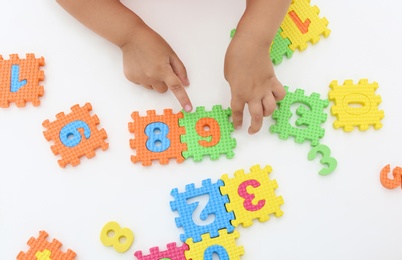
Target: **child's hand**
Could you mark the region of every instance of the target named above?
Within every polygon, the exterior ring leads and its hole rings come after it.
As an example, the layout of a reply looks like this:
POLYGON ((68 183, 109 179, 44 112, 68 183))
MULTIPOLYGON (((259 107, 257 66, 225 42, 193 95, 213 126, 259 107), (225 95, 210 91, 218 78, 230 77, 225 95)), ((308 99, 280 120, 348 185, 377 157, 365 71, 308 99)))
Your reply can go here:
POLYGON ((185 111, 191 111, 192 107, 191 103, 184 87, 189 85, 186 69, 181 61, 169 45, 161 36, 144 24, 141 28, 136 29, 132 36, 129 36, 128 40, 121 48, 123 53, 124 73, 127 79, 136 84, 141 85, 149 89, 153 89, 161 93, 163 93, 170 89, 176 97, 185 111))
POLYGON ((246 102, 251 116, 251 124, 248 130, 249 134, 253 134, 257 132, 261 129, 263 118, 272 114, 276 107, 276 101, 282 100, 286 93, 282 84, 277 80, 269 54, 269 45, 265 44, 245 35, 236 34, 232 40, 226 52, 224 73, 226 79, 230 85, 232 98, 231 103, 233 122, 236 129, 240 128, 243 122, 243 112, 246 102))

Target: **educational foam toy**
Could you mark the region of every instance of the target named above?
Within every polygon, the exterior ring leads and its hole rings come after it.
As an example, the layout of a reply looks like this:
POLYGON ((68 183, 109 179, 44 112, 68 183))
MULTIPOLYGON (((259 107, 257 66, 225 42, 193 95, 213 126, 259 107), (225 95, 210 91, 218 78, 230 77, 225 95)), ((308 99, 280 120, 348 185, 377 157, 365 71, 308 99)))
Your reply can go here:
POLYGON ((194 243, 201 241, 201 234, 209 233, 211 237, 215 237, 219 235, 218 230, 223 229, 227 229, 230 234, 234 229, 230 222, 235 218, 233 212, 227 212, 224 205, 225 203, 229 202, 227 195, 221 195, 219 188, 224 184, 220 179, 216 183, 212 183, 210 178, 202 181, 202 187, 196 188, 194 184, 188 184, 185 188, 185 192, 180 193, 177 188, 172 190, 171 194, 175 199, 169 203, 172 211, 177 211, 180 216, 175 218, 175 223, 178 228, 182 227, 185 233, 180 235, 181 242, 185 242, 188 238, 192 238, 194 243), (212 223, 208 223, 204 225, 197 225, 193 219, 193 214, 195 210, 199 205, 199 201, 188 204, 187 200, 205 195, 210 196, 206 206, 202 210, 199 219, 203 221, 207 220, 208 216, 213 215, 214 218, 212 223))
POLYGON ((143 117, 137 112, 133 112, 131 116, 134 122, 130 122, 128 126, 131 133, 134 133, 134 138, 130 140, 130 147, 135 150, 136 154, 131 156, 132 163, 141 162, 143 166, 151 166, 153 160, 159 160, 160 164, 168 164, 170 159, 175 159, 179 163, 183 162, 184 158, 181 151, 186 150, 186 144, 181 143, 179 136, 185 134, 185 129, 179 126, 178 122, 180 118, 183 118, 183 113, 181 112, 173 114, 171 109, 165 109, 163 115, 156 115, 154 110, 147 111, 147 115, 143 117))
POLYGON ((189 246, 189 250, 185 252, 186 259, 191 260, 213 260, 212 256, 215 254, 219 256, 219 259, 231 260, 235 260, 240 259, 240 256, 244 254, 244 250, 243 246, 236 246, 236 240, 240 235, 237 230, 232 233, 228 233, 224 228, 219 231, 219 236, 215 237, 210 237, 209 234, 203 234, 201 241, 195 243, 191 237, 186 242, 189 246))
POLYGON ((393 178, 394 179, 390 179, 388 176, 388 175, 390 171, 390 166, 389 164, 384 167, 383 168, 380 173, 380 181, 383 186, 388 189, 393 189, 399 186, 400 187, 402 188, 402 168, 400 167, 395 167, 392 172, 393 178))
POLYGON ((276 218, 282 216, 284 212, 279 208, 284 202, 282 196, 276 196, 275 190, 278 186, 276 181, 269 178, 272 168, 268 165, 261 169, 259 165, 255 165, 250 168, 250 173, 245 174, 244 170, 239 170, 234 173, 234 178, 229 178, 227 174, 224 174, 221 178, 225 184, 220 187, 221 193, 228 196, 229 200, 225 205, 228 212, 233 212, 235 217, 231 222, 232 225, 236 227, 241 223, 244 227, 248 227, 253 224, 253 220, 258 218, 261 223, 269 220, 269 214, 275 214, 276 218))
POLYGON ((172 260, 186 260, 185 256, 185 252, 189 249, 188 245, 184 243, 179 247, 177 247, 176 243, 171 243, 167 244, 167 250, 161 251, 160 251, 158 247, 153 247, 149 249, 150 253, 149 255, 143 255, 143 251, 137 251, 133 254, 137 257, 138 260, 161 260, 165 259, 172 260))
POLYGON ((296 48, 301 51, 306 50, 308 41, 315 45, 320 40, 320 36, 328 37, 331 31, 327 27, 329 21, 325 18, 319 18, 320 9, 316 6, 310 6, 310 0, 293 0, 288 10, 280 27, 282 29, 281 36, 289 39, 291 43, 289 47, 293 52, 296 48))
POLYGON ((185 134, 181 136, 181 142, 187 144, 187 150, 183 151, 183 157, 186 158, 192 157, 194 161, 201 161, 205 155, 209 155, 212 160, 218 159, 221 154, 225 154, 228 159, 233 158, 234 154, 233 150, 236 146, 236 140, 230 136, 234 129, 233 123, 228 120, 232 113, 230 108, 224 109, 219 105, 214 105, 211 111, 205 111, 205 107, 197 107, 195 112, 187 112, 183 111, 183 118, 179 118, 179 125, 185 128, 185 134))
POLYGON ((280 138, 286 140, 290 136, 294 136, 297 143, 302 143, 306 140, 311 141, 311 146, 315 146, 318 145, 320 140, 325 134, 325 129, 320 126, 327 120, 327 114, 323 111, 328 105, 330 101, 320 99, 320 95, 316 93, 312 93, 309 97, 304 95, 304 90, 298 89, 294 92, 290 92, 287 86, 285 86, 286 94, 285 98, 277 103, 279 108, 273 112, 272 117, 277 123, 270 126, 270 133, 278 133, 280 138), (295 123, 296 127, 292 126, 290 122, 292 115, 291 106, 297 103, 303 104, 309 108, 301 106, 297 108, 296 115, 299 116, 295 123))
POLYGON ((48 250, 46 249, 42 252, 39 251, 35 254, 36 260, 51 260, 50 256, 51 254, 52 253, 48 250))
POLYGON ((330 83, 331 90, 329 91, 328 98, 335 103, 331 108, 331 112, 333 116, 336 116, 337 120, 334 121, 333 125, 335 129, 342 127, 346 133, 354 130, 354 127, 358 127, 360 131, 365 131, 372 125, 377 130, 382 127, 381 120, 384 116, 384 111, 378 109, 378 105, 382 102, 381 96, 375 94, 375 92, 378 87, 378 82, 369 83, 367 79, 360 79, 358 84, 353 84, 353 80, 345 80, 343 85, 338 85, 338 81, 335 80, 330 83))
POLYGON ((46 64, 43 57, 36 59, 33 53, 26 54, 26 59, 20 59, 17 54, 11 54, 9 60, 4 60, 0 54, 0 107, 5 108, 9 107, 10 103, 14 102, 17 107, 25 107, 27 102, 31 102, 33 106, 40 106, 40 100, 38 99, 44 95, 44 87, 39 82, 44 80, 44 71, 39 69, 46 64))
POLYGON ((64 253, 59 249, 62 247, 62 243, 55 239, 53 239, 51 243, 47 241, 48 234, 44 231, 39 231, 39 237, 36 239, 33 237, 30 238, 27 243, 30 248, 27 252, 21 251, 17 256, 17 260, 37 260, 37 253, 41 257, 46 257, 47 254, 52 260, 71 260, 75 259, 76 253, 69 249, 64 253), (49 250, 50 254, 46 252, 49 250))
POLYGON ((134 240, 134 235, 132 231, 128 228, 121 228, 119 224, 114 221, 112 221, 105 224, 101 231, 100 238, 102 244, 109 247, 109 246, 113 246, 114 249, 118 252, 122 253, 127 251, 131 246, 134 240))
POLYGON ((293 54, 293 50, 290 49, 289 46, 291 43, 289 39, 290 38, 284 38, 281 36, 282 30, 282 28, 279 28, 278 32, 277 32, 271 45, 270 52, 270 57, 274 65, 277 65, 281 63, 283 59, 283 56, 285 56, 289 59, 291 58, 293 54))
POLYGON ((329 155, 331 155, 331 151, 328 146, 321 144, 318 145, 312 148, 308 154, 308 160, 310 161, 316 158, 318 152, 319 153, 323 156, 322 157, 320 161, 321 164, 325 164, 328 166, 327 167, 320 170, 319 174, 324 176, 329 174, 333 172, 336 169, 337 165, 337 160, 334 158, 329 155))
POLYGON ((100 122, 96 115, 91 116, 90 112, 92 109, 91 103, 87 103, 83 106, 75 105, 71 107, 71 113, 66 115, 62 112, 56 115, 56 120, 51 122, 49 120, 45 120, 42 124, 47 130, 43 132, 44 135, 47 141, 53 140, 54 144, 50 147, 54 155, 59 155, 62 157, 58 161, 59 165, 64 168, 68 164, 75 166, 80 163, 80 157, 86 155, 87 158, 91 158, 95 156, 95 150, 101 147, 104 152, 108 147, 108 143, 104 141, 107 137, 106 131, 104 129, 98 130, 97 126, 100 122))

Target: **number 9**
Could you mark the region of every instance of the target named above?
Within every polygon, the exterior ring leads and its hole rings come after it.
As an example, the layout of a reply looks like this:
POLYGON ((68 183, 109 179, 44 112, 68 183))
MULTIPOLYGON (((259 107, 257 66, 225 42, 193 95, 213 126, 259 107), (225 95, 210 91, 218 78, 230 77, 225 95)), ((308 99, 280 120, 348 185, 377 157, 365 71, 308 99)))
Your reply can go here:
POLYGON ((196 131, 199 136, 210 139, 208 140, 210 141, 204 140, 199 140, 198 142, 201 146, 206 147, 210 147, 214 146, 219 143, 221 137, 220 128, 220 127, 217 121, 213 118, 203 118, 199 120, 198 120, 196 124, 196 131))

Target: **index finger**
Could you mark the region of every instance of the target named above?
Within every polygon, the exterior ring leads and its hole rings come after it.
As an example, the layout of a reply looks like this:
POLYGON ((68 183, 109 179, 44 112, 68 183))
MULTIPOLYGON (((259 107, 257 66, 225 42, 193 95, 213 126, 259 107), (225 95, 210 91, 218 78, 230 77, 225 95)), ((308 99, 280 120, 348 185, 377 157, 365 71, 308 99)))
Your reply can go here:
POLYGON ((192 105, 187 93, 180 80, 174 73, 172 70, 168 75, 167 74, 164 81, 167 86, 172 92, 175 96, 181 105, 183 109, 187 112, 190 112, 192 109, 192 105))

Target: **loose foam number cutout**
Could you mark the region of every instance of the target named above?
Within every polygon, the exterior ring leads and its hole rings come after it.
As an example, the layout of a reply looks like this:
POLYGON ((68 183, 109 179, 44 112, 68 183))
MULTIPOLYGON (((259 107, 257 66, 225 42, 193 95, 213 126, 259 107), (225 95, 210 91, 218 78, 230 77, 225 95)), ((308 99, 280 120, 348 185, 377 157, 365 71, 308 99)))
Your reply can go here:
POLYGON ((336 169, 337 165, 337 160, 332 157, 330 157, 331 152, 329 148, 325 145, 320 144, 312 148, 308 154, 308 160, 312 160, 316 158, 318 152, 322 155, 322 159, 320 161, 321 164, 325 164, 329 167, 323 169, 319 171, 319 174, 323 176, 327 175, 331 173, 336 169))
POLYGON ((389 179, 388 174, 390 171, 390 165, 388 164, 381 170, 380 177, 381 184, 386 188, 389 189, 393 189, 399 186, 402 188, 402 168, 400 167, 395 167, 392 172, 394 179, 389 179))
POLYGON ((126 228, 121 228, 119 224, 117 222, 111 221, 106 224, 103 228, 101 232, 100 239, 103 245, 108 246, 113 246, 116 251, 122 253, 127 251, 131 246, 134 240, 134 235, 132 231, 130 229, 126 228), (121 241, 125 239, 125 241, 121 241))

